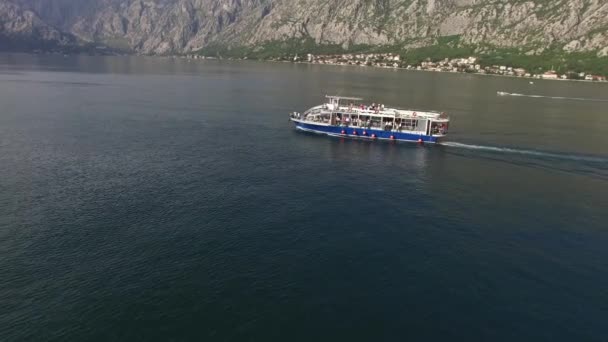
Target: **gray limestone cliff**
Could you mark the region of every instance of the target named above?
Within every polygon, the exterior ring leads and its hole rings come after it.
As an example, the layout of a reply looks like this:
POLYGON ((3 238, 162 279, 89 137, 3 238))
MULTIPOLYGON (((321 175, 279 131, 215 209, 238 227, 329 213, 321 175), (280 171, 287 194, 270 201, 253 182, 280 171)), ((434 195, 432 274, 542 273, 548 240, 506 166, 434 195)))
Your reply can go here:
POLYGON ((60 30, 48 24, 35 13, 7 0, 0 0, 0 50, 18 50, 24 48, 51 48, 55 46, 68 46, 76 43, 75 37, 69 34, 64 33, 60 30))
POLYGON ((459 36, 460 44, 481 45, 521 49, 523 53, 536 53, 549 46, 559 45, 565 52, 592 51, 600 56, 608 55, 608 0, 175 0, 0 0, 0 21, 5 31, 24 32, 31 29, 23 27, 38 27, 57 40, 61 32, 72 35, 85 42, 94 42, 150 54, 188 53, 215 44, 230 46, 253 46, 272 41, 308 38, 319 44, 339 44, 346 47, 357 45, 383 45, 420 46, 432 44, 442 37, 459 36), (33 23, 20 26, 24 21, 33 23))

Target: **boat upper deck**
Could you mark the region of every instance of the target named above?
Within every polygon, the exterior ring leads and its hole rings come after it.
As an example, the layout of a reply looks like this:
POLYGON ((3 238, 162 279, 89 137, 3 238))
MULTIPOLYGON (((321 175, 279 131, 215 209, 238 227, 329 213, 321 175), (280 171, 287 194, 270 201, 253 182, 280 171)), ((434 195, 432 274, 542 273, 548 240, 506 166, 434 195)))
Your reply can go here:
POLYGON ((360 105, 356 106, 343 106, 341 105, 336 107, 329 104, 325 104, 313 107, 306 111, 303 115, 312 114, 340 113, 347 114, 351 114, 363 116, 378 117, 383 117, 401 119, 430 119, 436 122, 449 122, 449 119, 445 113, 414 110, 406 110, 394 108, 386 108, 371 106, 360 105))
POLYGON ((444 113, 431 111, 413 110, 407 110, 395 108, 390 108, 386 107, 382 104, 377 104, 373 103, 370 105, 364 104, 362 98, 334 96, 326 96, 328 103, 311 108, 304 113, 304 118, 309 114, 315 115, 322 114, 339 113, 349 115, 367 116, 372 118, 377 117, 400 119, 405 119, 430 120, 434 122, 449 122, 448 116, 444 113), (345 101, 349 104, 344 104, 345 101))

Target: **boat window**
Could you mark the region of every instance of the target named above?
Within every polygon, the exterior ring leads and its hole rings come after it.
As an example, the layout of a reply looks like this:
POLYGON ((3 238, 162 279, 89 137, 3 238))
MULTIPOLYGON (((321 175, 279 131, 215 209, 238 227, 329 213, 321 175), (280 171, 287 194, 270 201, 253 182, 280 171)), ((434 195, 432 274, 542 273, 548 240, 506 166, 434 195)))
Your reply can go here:
POLYGON ((387 118, 383 120, 383 127, 381 127, 385 130, 392 130, 393 128, 394 123, 393 119, 389 118, 387 118))
POLYGON ((431 127, 431 134, 443 134, 441 135, 447 134, 449 123, 445 122, 432 122, 431 127))
POLYGON ((419 125, 418 120, 414 119, 402 119, 398 121, 397 122, 397 126, 399 129, 406 130, 415 130, 419 125))

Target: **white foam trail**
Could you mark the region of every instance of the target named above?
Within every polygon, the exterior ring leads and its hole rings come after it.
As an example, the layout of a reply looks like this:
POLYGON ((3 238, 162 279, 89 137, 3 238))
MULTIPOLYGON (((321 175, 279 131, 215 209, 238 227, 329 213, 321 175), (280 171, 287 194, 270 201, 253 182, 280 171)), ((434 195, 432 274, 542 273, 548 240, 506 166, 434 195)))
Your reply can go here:
POLYGON ((587 101, 604 102, 608 102, 608 99, 585 98, 573 97, 548 96, 540 95, 529 94, 511 93, 499 91, 496 95, 503 96, 512 96, 521 97, 540 98, 544 98, 562 100, 568 100, 587 101))
POLYGON ((479 150, 494 152, 507 153, 541 157, 558 159, 580 161, 603 163, 608 163, 608 158, 586 156, 567 154, 561 154, 546 152, 530 150, 500 147, 466 144, 455 142, 444 142, 440 145, 445 146, 460 148, 464 149, 479 150))

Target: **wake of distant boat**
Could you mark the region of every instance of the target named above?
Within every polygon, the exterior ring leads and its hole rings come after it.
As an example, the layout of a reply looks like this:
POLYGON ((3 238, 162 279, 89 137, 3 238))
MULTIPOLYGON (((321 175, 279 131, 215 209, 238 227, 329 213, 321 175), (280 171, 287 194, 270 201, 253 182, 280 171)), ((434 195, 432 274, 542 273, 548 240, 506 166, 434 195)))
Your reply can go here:
POLYGON ((604 102, 608 102, 608 99, 585 98, 573 97, 548 96, 540 95, 527 94, 513 93, 498 91, 497 94, 499 96, 509 96, 520 97, 539 98, 543 98, 561 100, 566 100, 587 101, 604 102))
POLYGON ((608 158, 588 156, 581 155, 553 153, 540 151, 501 147, 466 144, 455 142, 442 142, 440 145, 458 148, 474 150, 480 150, 492 152, 498 152, 503 153, 516 154, 549 158, 567 160, 580 161, 598 163, 608 163, 608 158))

